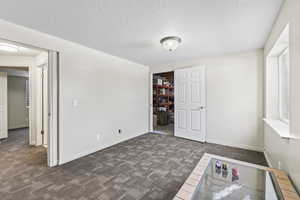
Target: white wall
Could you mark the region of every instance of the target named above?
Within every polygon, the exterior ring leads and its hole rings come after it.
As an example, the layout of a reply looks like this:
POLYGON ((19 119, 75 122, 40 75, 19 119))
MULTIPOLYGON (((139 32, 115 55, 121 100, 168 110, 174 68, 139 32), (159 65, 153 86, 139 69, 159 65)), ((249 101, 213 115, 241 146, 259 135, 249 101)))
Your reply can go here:
POLYGON ((262 115, 262 90, 263 86, 262 82, 263 62, 263 50, 258 50, 249 52, 212 57, 205 57, 197 60, 161 66, 151 66, 151 72, 155 72, 169 71, 180 68, 185 67, 201 65, 205 65, 207 69, 207 136, 206 138, 207 142, 215 143, 244 148, 262 151, 263 147, 262 115))
POLYGON ((149 68, 120 58, 116 57, 64 40, 4 21, 0 19, 0 38, 3 38, 34 45, 43 48, 54 50, 59 52, 59 62, 60 67, 59 72, 60 84, 59 105, 60 109, 59 116, 59 137, 60 163, 66 162, 95 151, 142 134, 148 131, 148 108, 149 68), (74 108, 72 104, 75 98, 78 102, 78 107, 74 108), (119 127, 123 130, 122 134, 118 134, 119 127), (100 134, 99 141, 97 141, 97 134, 100 134))
POLYGON ((8 76, 8 85, 7 83, 8 88, 7 92, 8 102, 8 129, 22 128, 30 126, 29 125, 29 110, 26 106, 26 101, 25 103, 26 95, 26 80, 29 78, 17 76, 8 76))
POLYGON ((266 124, 264 125, 265 137, 265 149, 273 167, 278 167, 278 162, 282 163, 282 169, 286 170, 298 188, 300 190, 300 158, 299 154, 300 150, 300 101, 300 66, 300 16, 300 0, 286 0, 283 6, 265 47, 265 58, 268 54, 287 24, 290 23, 290 132, 299 139, 284 140, 280 138, 278 134, 266 124))

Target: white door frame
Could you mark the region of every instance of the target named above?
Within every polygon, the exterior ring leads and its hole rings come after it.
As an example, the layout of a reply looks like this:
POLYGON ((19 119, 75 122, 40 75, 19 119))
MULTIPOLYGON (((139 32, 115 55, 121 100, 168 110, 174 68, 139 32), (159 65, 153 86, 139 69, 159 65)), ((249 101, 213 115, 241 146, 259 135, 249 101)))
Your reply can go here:
MULTIPOLYGON (((44 92, 45 87, 49 84, 43 84, 48 80, 47 77, 48 77, 47 70, 44 69, 49 67, 48 66, 48 59, 41 64, 37 65, 36 71, 38 75, 38 79, 37 90, 37 109, 37 115, 36 119, 37 129, 37 135, 42 138, 37 139, 37 141, 39 141, 36 145, 40 146, 41 145, 45 146, 44 142, 47 138, 45 139, 44 135, 48 136, 47 126, 48 122, 48 111, 47 112, 48 106, 47 102, 48 94, 47 96, 48 91, 47 88, 44 92), (47 93, 45 93, 46 90, 47 93)), ((50 56, 48 55, 47 55, 47 59, 50 56)))
POLYGON ((8 137, 8 115, 7 93, 7 73, 5 72, 0 72, 0 119, 0 139, 3 139, 8 137))
POLYGON ((36 99, 34 98, 36 93, 35 89, 32 89, 35 87, 36 81, 36 76, 34 68, 36 66, 28 66, 29 78, 28 77, 29 83, 29 144, 32 145, 36 145, 37 140, 36 136, 37 138, 36 120, 36 99))
POLYGON ((48 155, 48 166, 52 167, 58 165, 59 161, 59 118, 59 63, 59 53, 55 51, 49 51, 48 54, 48 110, 48 126, 47 128, 48 132, 47 136, 49 137, 47 139, 48 145, 47 144, 48 149, 47 153, 48 155))
POLYGON ((149 92, 150 96, 149 97, 149 132, 153 132, 154 131, 153 126, 153 74, 155 73, 150 73, 149 78, 150 76, 149 85, 150 83, 149 92))

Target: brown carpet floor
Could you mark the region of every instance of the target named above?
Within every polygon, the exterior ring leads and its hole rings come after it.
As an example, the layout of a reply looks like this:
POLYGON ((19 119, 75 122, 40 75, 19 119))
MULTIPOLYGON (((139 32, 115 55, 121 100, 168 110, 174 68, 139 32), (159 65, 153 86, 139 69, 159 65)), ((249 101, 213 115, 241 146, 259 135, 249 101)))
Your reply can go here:
POLYGON ((28 129, 9 132, 9 138, 0 144, 0 200, 22 200, 29 199, 40 200, 44 199, 65 200, 87 200, 91 199, 106 200, 167 200, 172 199, 202 156, 206 152, 262 165, 266 165, 266 161, 262 153, 217 145, 211 144, 204 144, 171 136, 154 134, 149 133, 105 149, 58 167, 52 168, 46 168, 46 152, 44 148, 31 147, 27 145, 27 141, 28 129))

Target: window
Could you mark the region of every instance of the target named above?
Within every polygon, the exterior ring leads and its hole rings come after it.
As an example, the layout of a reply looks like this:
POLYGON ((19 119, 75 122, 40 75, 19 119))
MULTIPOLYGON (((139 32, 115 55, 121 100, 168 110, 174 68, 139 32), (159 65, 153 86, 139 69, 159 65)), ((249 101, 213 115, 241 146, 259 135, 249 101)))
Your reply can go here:
POLYGON ((284 122, 287 123, 289 122, 289 48, 287 48, 278 56, 279 82, 279 87, 278 85, 279 91, 278 99, 279 105, 279 119, 284 122))
POLYGON ((290 51, 289 44, 290 46, 289 29, 289 23, 284 29, 272 48, 266 58, 265 79, 265 117, 264 121, 283 138, 291 138, 289 122, 290 118, 290 78, 290 51))

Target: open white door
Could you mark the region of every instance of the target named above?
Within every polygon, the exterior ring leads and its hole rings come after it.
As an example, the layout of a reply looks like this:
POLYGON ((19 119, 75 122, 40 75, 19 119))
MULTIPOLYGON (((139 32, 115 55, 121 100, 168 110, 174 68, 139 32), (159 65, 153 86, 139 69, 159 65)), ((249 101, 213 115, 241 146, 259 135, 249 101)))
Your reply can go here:
POLYGON ((0 139, 7 138, 8 136, 8 129, 7 112, 7 73, 5 72, 0 72, 0 139))
POLYGON ((177 70, 175 72, 175 136, 203 142, 205 142, 206 128, 206 95, 205 66, 199 67, 194 67, 177 70))

